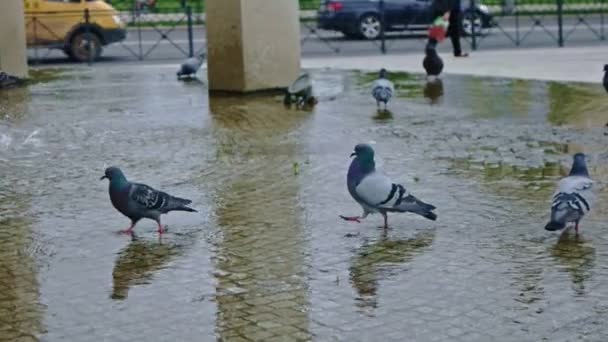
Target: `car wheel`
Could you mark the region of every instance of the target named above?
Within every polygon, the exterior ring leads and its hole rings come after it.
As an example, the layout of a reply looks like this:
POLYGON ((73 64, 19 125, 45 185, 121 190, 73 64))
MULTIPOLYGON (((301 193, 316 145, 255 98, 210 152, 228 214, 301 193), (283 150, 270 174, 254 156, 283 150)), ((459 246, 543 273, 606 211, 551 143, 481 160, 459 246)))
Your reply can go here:
POLYGON ((373 14, 367 14, 362 16, 359 22, 359 32, 363 38, 369 39, 371 40, 376 39, 380 36, 381 30, 381 24, 380 19, 377 15, 373 14))
POLYGON ((92 32, 88 33, 79 31, 80 32, 75 33, 70 41, 69 51, 68 55, 74 60, 78 62, 86 62, 90 60, 95 61, 100 57, 102 50, 101 40, 98 35, 92 32))
POLYGON ((476 13, 469 11, 463 13, 461 24, 461 29, 463 34, 470 37, 473 33, 474 28, 475 35, 479 35, 483 36, 489 33, 489 28, 483 26, 482 19, 480 13, 476 13))

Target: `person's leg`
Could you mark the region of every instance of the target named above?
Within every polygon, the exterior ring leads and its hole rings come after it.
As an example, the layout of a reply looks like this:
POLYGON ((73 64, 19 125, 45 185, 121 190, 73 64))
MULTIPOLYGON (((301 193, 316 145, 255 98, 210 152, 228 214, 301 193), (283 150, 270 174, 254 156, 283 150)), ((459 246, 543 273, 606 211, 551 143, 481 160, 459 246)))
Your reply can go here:
POLYGON ((448 31, 447 34, 450 36, 453 47, 454 56, 462 56, 462 51, 460 41, 460 34, 461 28, 459 27, 460 23, 460 17, 461 13, 460 9, 452 9, 450 12, 448 31))

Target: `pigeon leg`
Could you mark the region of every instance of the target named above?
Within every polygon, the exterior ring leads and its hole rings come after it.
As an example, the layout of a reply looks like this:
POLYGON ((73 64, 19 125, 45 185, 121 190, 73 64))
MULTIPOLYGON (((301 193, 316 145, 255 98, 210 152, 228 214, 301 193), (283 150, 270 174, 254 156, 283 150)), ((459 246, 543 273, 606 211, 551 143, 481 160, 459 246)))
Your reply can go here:
POLYGON ((164 230, 163 231, 163 227, 160 222, 161 221, 157 221, 158 225, 158 232, 159 234, 163 234, 164 230))
POLYGON ((133 233, 133 229, 136 223, 131 223, 131 224, 128 229, 120 231, 122 233, 132 235, 133 233))
POLYGON ((579 222, 576 222, 575 225, 575 231, 578 236, 579 230, 579 222))
POLYGON ((386 229, 388 229, 388 215, 386 213, 382 213, 384 220, 384 224, 383 228, 386 229))
POLYGON ((349 216, 351 217, 340 215, 340 218, 344 219, 342 220, 348 221, 360 223, 362 218, 363 217, 357 216, 349 216))

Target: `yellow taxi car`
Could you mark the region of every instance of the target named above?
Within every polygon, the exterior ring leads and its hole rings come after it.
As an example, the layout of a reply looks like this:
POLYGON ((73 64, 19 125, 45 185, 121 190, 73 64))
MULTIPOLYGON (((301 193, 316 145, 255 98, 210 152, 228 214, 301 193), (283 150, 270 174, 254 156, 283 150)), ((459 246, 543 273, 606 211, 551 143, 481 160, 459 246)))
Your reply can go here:
POLYGON ((24 0, 27 47, 42 47, 62 49, 69 57, 76 61, 98 60, 102 52, 103 46, 124 40, 126 36, 126 25, 121 20, 116 10, 103 0, 24 0), (88 9, 88 21, 85 15, 85 9, 88 9))

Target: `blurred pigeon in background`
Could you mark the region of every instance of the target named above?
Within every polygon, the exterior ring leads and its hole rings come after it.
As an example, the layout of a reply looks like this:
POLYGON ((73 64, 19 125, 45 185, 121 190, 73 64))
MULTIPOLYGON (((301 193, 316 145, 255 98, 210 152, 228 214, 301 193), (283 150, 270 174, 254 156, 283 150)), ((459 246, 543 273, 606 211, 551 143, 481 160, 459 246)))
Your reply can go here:
POLYGON ((202 53, 196 57, 188 58, 185 62, 181 64, 180 68, 177 73, 178 80, 185 78, 193 78, 202 65, 205 61, 206 57, 206 53, 202 53))
POLYGON ((0 89, 4 88, 8 88, 20 85, 26 81, 15 76, 10 75, 2 71, 0 71, 0 89))
POLYGON ((550 221, 544 228, 550 231, 562 230, 570 223, 574 223, 576 232, 578 233, 579 223, 585 214, 590 211, 595 199, 595 195, 592 189, 594 182, 590 179, 585 160, 585 155, 580 152, 574 155, 572 168, 568 176, 559 181, 557 186, 557 190, 554 195, 552 204, 550 221))
POLYGON ((431 220, 436 220, 437 216, 433 211, 436 207, 419 200, 411 194, 400 184, 393 183, 387 176, 375 170, 374 151, 371 146, 364 144, 357 144, 351 156, 355 156, 349 168, 347 176, 347 184, 348 190, 351 195, 363 208, 363 212, 362 216, 340 216, 343 220, 359 222, 362 219, 366 218, 368 214, 375 213, 380 213, 384 218, 384 228, 388 228, 387 215, 390 212, 412 212, 431 220))
POLYGON ((129 182, 119 168, 115 167, 108 167, 105 171, 105 175, 100 178, 100 180, 109 179, 109 193, 112 204, 121 213, 131 219, 131 226, 124 232, 131 234, 137 222, 143 218, 148 218, 157 222, 158 226, 158 231, 161 235, 164 231, 160 221, 160 215, 165 214, 171 211, 177 211, 198 212, 186 206, 192 201, 182 198, 174 197, 164 192, 158 191, 144 184, 134 183, 129 182))
POLYGON ((383 102, 386 110, 389 101, 393 97, 394 90, 394 86, 392 82, 386 78, 387 74, 386 69, 382 68, 379 74, 379 79, 373 82, 372 89, 372 94, 377 103, 377 106, 380 107, 380 103, 383 102))
POLYGON ((441 73, 444 65, 442 60, 438 54, 436 50, 437 42, 430 42, 426 45, 425 52, 425 56, 423 60, 423 66, 428 76, 429 80, 437 78, 441 73))

